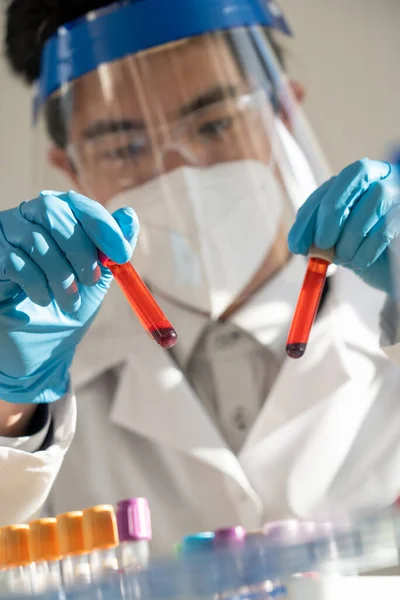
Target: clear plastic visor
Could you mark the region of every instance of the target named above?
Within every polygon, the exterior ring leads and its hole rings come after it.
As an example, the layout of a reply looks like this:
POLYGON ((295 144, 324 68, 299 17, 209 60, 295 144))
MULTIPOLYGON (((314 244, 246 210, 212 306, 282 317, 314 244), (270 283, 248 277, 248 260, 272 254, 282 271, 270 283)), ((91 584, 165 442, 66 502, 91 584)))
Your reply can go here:
POLYGON ((155 289, 169 296, 172 288, 185 305, 219 316, 246 287, 261 268, 273 274, 289 260, 286 237, 296 210, 314 189, 328 177, 328 169, 302 113, 301 108, 282 70, 267 30, 253 27, 215 33, 178 41, 105 64, 57 90, 43 105, 38 123, 38 137, 46 147, 44 154, 69 178, 70 186, 106 205, 111 211, 125 204, 134 206, 141 223, 141 235, 135 259, 144 276, 155 289), (162 258, 164 269, 155 268, 162 258))

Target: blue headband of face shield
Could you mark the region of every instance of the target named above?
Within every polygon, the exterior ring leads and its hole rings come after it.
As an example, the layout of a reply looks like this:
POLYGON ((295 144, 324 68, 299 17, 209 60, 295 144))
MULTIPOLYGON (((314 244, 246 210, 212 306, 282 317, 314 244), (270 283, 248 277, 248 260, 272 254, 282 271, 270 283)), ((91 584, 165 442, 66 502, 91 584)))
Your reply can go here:
POLYGON ((178 40, 221 30, 228 30, 241 27, 264 26, 274 28, 288 35, 291 31, 282 13, 274 0, 133 0, 126 2, 119 2, 106 8, 91 12, 79 19, 63 26, 46 43, 42 58, 42 64, 36 108, 44 102, 49 96, 63 85, 95 69, 99 66, 135 53, 178 40))

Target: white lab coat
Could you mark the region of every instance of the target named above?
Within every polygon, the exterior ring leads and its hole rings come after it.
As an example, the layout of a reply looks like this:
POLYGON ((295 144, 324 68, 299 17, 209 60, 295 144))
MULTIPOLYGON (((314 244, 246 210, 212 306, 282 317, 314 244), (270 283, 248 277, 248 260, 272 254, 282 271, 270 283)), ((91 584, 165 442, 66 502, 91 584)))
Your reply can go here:
MULTIPOLYGON (((49 499, 48 511, 56 513, 102 502, 114 502, 127 496, 142 495, 149 498, 153 516, 156 550, 166 550, 186 533, 240 523, 248 528, 259 527, 264 521, 288 516, 329 518, 339 513, 391 504, 400 493, 400 369, 385 357, 379 346, 376 326, 381 298, 351 274, 341 269, 334 278, 334 289, 322 316, 317 322, 305 358, 295 361, 287 358, 240 454, 234 455, 170 355, 144 336, 133 315, 125 316, 125 300, 116 306, 111 293, 104 306, 104 319, 100 318, 80 347, 72 371, 72 383, 78 398, 78 430, 49 499), (120 365, 115 388, 104 379, 106 369, 120 365), (111 329, 106 324, 113 313, 116 321, 111 329)), ((49 449, 35 454, 22 453, 17 450, 0 450, 2 523, 29 517, 41 506, 59 469, 61 460, 71 441, 75 424, 76 397, 72 394, 53 406, 56 433, 49 449)))

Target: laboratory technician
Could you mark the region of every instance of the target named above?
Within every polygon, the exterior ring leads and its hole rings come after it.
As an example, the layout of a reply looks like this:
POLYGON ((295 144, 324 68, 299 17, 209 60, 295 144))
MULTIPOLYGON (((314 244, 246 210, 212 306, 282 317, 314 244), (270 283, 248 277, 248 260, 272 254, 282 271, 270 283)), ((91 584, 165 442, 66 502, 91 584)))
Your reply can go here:
POLYGON ((389 164, 363 159, 332 178, 278 61, 273 30, 289 34, 289 26, 275 3, 263 0, 143 0, 112 4, 99 0, 13 0, 8 7, 6 53, 15 71, 36 85, 34 111, 38 154, 46 152, 50 161, 70 177, 73 192, 42 191, 36 198, 0 214, 0 395, 1 401, 0 480, 1 524, 29 519, 40 510, 57 513, 138 494, 150 498, 157 550, 166 550, 186 533, 234 524, 256 529, 266 520, 290 516, 323 518, 390 505, 400 492, 400 370, 380 349, 376 325, 383 298, 374 286, 391 297, 381 320, 385 345, 395 345, 397 332, 395 243, 399 228, 396 173, 389 164), (312 244, 323 250, 335 249, 336 273, 329 280, 306 355, 298 362, 285 356, 285 341, 305 271, 307 254, 312 244), (146 336, 108 270, 97 264, 98 249, 120 264, 129 260, 135 247, 133 261, 178 332, 179 344, 167 352, 146 336))

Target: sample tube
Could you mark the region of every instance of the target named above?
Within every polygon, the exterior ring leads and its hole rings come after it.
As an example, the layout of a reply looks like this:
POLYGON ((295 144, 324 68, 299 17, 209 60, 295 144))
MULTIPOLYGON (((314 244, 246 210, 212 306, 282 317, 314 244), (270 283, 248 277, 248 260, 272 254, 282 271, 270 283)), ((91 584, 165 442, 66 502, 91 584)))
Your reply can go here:
POLYGON ((99 252, 99 259, 102 265, 106 267, 110 270, 139 320, 145 329, 158 344, 167 350, 177 343, 177 335, 175 330, 159 306, 143 281, 130 262, 120 265, 107 258, 103 253, 99 252))
MULTIPOLYGON (((1 543, 0 546, 0 597, 6 595, 8 591, 6 587, 5 578, 5 567, 1 553, 1 543)), ((1 529, 0 531, 0 537, 1 535, 1 529)))
POLYGON ((4 585, 10 595, 28 595, 32 594, 32 576, 33 572, 29 546, 29 525, 12 525, 1 529, 0 534, 0 553, 3 567, 4 585))
POLYGON ((301 522, 294 519, 267 523, 264 528, 264 533, 268 542, 277 548, 276 550, 284 567, 290 570, 290 575, 297 577, 307 577, 314 576, 314 560, 315 556, 313 544, 316 534, 316 524, 313 522, 301 522))
POLYGON ((185 592, 185 597, 196 599, 218 598, 221 588, 220 574, 217 553, 214 542, 214 533, 210 532, 199 532, 199 533, 186 536, 182 541, 180 558, 181 564, 185 566, 186 574, 185 578, 187 589, 185 592))
MULTIPOLYGON (((390 507, 372 515, 364 516, 357 525, 356 529, 359 533, 363 557, 361 571, 365 573, 399 565, 395 525, 393 508, 390 507)), ((353 532, 355 528, 353 525, 353 532)))
POLYGON ((243 555, 245 540, 245 530, 239 526, 227 528, 221 528, 215 531, 214 541, 215 555, 215 562, 217 566, 216 582, 220 599, 229 598, 233 596, 245 596, 249 590, 244 586, 243 559, 243 555))
POLYGON ((152 533, 150 512, 148 502, 145 498, 133 498, 118 502, 116 514, 119 539, 120 543, 119 550, 119 560, 120 568, 125 572, 137 571, 147 567, 149 559, 149 543, 152 538, 152 533))
POLYGON ((248 596, 260 599, 283 598, 287 598, 287 590, 285 586, 278 578, 273 576, 273 559, 271 555, 274 551, 268 543, 265 532, 258 530, 246 533, 244 559, 244 576, 245 584, 248 589, 248 596))
POLYGON ((98 505, 83 511, 83 527, 84 543, 86 551, 90 553, 90 562, 92 578, 95 582, 113 575, 119 575, 119 569, 117 553, 117 547, 119 542, 116 519, 113 507, 110 505, 98 505))
POLYGON ((358 566, 353 558, 360 554, 360 547, 358 537, 358 532, 347 526, 341 525, 334 527, 332 523, 324 522, 316 523, 316 528, 313 543, 313 552, 315 557, 319 572, 341 575, 354 576, 358 575, 358 566), (347 560, 349 556, 351 560, 347 560))
POLYGON ((396 503, 394 507, 394 525, 397 543, 398 555, 398 561, 400 565, 400 498, 396 503))
POLYGON ((83 513, 80 511, 75 511, 62 514, 57 517, 57 525, 59 537, 60 550, 62 555, 62 574, 64 587, 66 591, 75 588, 89 585, 91 581, 91 571, 89 557, 84 544, 83 525, 83 513))
MULTIPOLYGON (((311 329, 317 314, 326 279, 328 269, 332 261, 333 253, 329 251, 326 258, 318 256, 310 256, 304 281, 301 290, 288 338, 286 348, 287 355, 292 358, 297 359, 302 357, 306 350, 311 329)), ((321 255, 325 254, 324 251, 315 250, 321 255)))
POLYGON ((62 585, 61 567, 60 565, 61 555, 58 536, 57 524, 57 520, 53 518, 46 518, 33 521, 29 524, 29 543, 31 559, 35 564, 33 579, 32 578, 34 592, 39 594, 47 592, 53 592, 61 589, 62 585))

